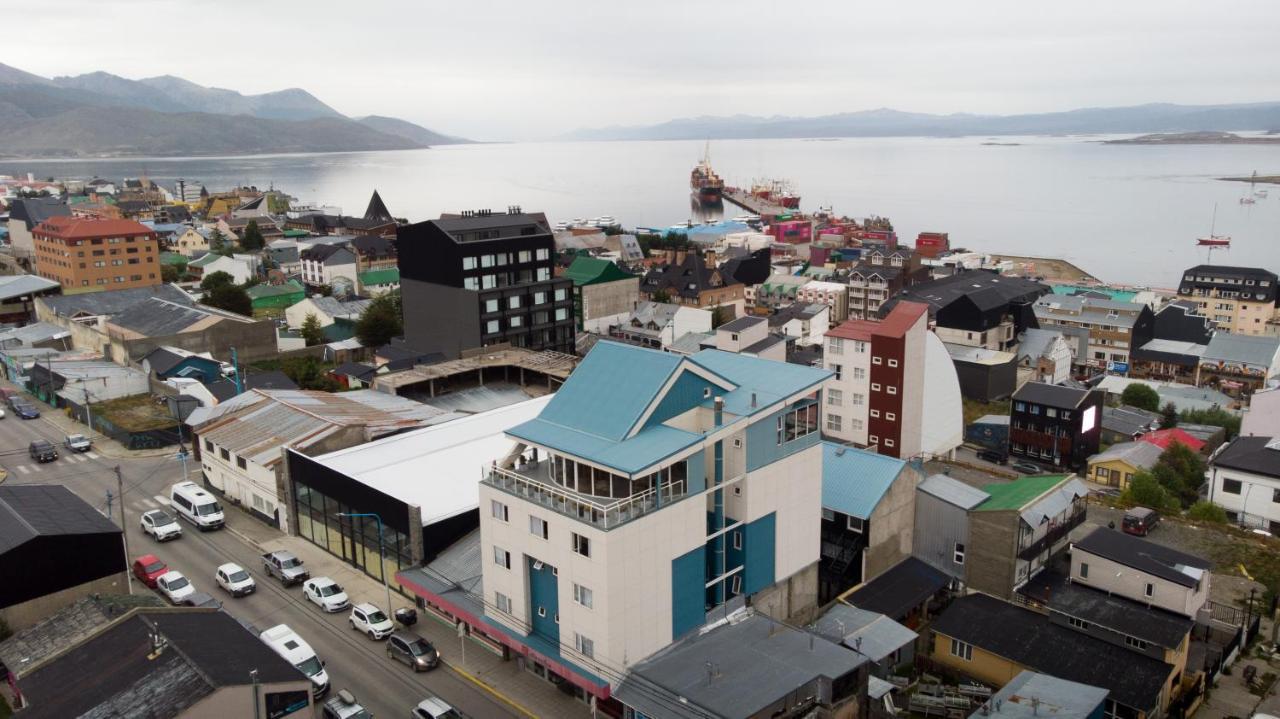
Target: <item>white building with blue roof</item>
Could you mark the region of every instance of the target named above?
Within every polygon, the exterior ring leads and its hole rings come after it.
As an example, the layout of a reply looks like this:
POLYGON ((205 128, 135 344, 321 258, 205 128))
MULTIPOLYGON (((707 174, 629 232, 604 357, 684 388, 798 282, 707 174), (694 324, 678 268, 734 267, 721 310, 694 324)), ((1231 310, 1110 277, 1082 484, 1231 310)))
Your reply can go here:
POLYGON ((756 609, 784 619, 816 606, 822 466, 818 408, 829 371, 711 350, 687 357, 603 340, 596 345, 536 418, 507 430, 513 448, 480 482, 481 530, 483 616, 472 616, 477 605, 456 601, 428 587, 415 587, 427 602, 477 625, 515 654, 525 655, 536 671, 554 673, 597 699, 607 699, 631 666, 750 600, 756 609))

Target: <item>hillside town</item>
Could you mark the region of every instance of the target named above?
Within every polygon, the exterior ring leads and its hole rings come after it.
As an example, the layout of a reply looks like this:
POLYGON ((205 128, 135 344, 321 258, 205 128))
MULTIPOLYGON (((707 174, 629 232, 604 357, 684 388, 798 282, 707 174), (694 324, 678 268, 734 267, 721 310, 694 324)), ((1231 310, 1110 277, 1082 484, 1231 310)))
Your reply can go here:
POLYGON ((1280 714, 1276 610, 1280 582, 1280 269, 1207 263, 1169 270, 1164 288, 1106 283, 1062 259, 997 255, 966 247, 944 228, 900 239, 890 218, 800 212, 799 199, 724 188, 749 215, 657 229, 549 216, 537 208, 463 209, 432 218, 399 217, 372 186, 366 206, 353 209, 301 201, 286 188, 210 187, 196 180, 0 176, 0 430, 9 435, 0 467, 0 717, 370 716, 375 699, 418 717, 802 718, 1211 719, 1280 714))

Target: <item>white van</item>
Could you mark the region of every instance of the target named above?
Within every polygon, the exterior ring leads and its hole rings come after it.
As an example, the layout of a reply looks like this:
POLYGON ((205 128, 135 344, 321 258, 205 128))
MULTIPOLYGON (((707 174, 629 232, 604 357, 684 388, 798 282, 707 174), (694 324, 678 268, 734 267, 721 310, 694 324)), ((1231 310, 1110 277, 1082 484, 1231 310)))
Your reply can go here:
POLYGON ((203 531, 220 528, 224 525, 225 520, 223 509, 214 496, 190 481, 174 484, 171 489, 170 501, 173 509, 182 517, 203 531))
POLYGON ((317 697, 323 696, 330 688, 328 676, 324 669, 324 662, 320 660, 312 648, 286 624, 281 624, 261 632, 260 638, 279 655, 306 675, 313 684, 313 695, 317 697))

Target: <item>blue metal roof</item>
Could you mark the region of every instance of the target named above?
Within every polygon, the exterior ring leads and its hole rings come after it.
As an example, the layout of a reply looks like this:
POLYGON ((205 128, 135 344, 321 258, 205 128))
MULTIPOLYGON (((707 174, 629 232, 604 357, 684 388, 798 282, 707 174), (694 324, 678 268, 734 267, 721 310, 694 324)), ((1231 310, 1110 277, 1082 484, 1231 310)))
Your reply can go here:
POLYGON ((834 374, 827 370, 770 360, 711 349, 706 349, 688 358, 695 364, 733 383, 738 388, 724 395, 726 412, 736 415, 749 416, 780 400, 817 386, 834 374), (750 396, 756 394, 756 404, 752 408, 750 396))
POLYGON ((509 429, 507 435, 615 469, 624 474, 633 474, 702 441, 704 436, 662 425, 649 427, 627 440, 617 442, 550 422, 539 417, 509 429))
POLYGON ((823 442, 823 465, 822 504, 823 508, 864 519, 869 518, 885 493, 906 466, 907 461, 829 442, 823 442))

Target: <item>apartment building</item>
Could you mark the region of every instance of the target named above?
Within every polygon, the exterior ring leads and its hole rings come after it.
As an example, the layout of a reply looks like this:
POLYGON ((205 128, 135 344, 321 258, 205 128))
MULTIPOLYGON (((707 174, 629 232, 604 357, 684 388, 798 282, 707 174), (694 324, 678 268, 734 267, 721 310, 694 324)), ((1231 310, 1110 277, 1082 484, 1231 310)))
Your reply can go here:
POLYGON ((1017 336, 1024 330, 1033 326, 1034 318, 1030 307, 1037 299, 1051 291, 1048 286, 1030 280, 983 271, 966 271, 913 285, 903 290, 881 307, 881 315, 887 313, 897 301, 919 302, 928 305, 935 331, 944 342, 1001 351, 1011 350, 1017 343, 1017 336))
POLYGON ((60 283, 66 293, 112 290, 159 285, 162 281, 159 265, 159 242, 153 230, 133 220, 104 220, 57 216, 47 218, 32 231, 35 253, 35 273, 60 283))
POLYGON ((1079 363, 1091 367, 1125 374, 1131 365, 1131 352, 1149 342, 1154 336, 1154 314, 1148 305, 1082 296, 1055 295, 1041 297, 1034 305, 1035 317, 1043 329, 1083 328, 1088 331, 1087 357, 1078 359, 1079 363))
POLYGON ((1013 394, 1010 416, 1010 456, 1043 462, 1057 467, 1084 468, 1088 458, 1098 452, 1101 434, 1101 417, 1104 395, 1103 390, 1086 390, 1029 381, 1013 394))
POLYGON ((1193 302, 1198 306, 1200 314, 1211 320, 1220 329, 1233 333, 1254 335, 1275 334, 1275 328, 1267 326, 1277 324, 1277 273, 1259 268, 1207 265, 1198 265, 1185 270, 1178 288, 1178 296, 1193 302))

